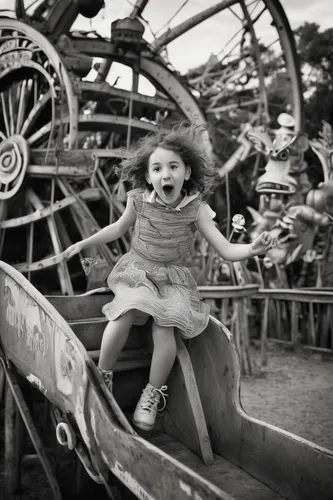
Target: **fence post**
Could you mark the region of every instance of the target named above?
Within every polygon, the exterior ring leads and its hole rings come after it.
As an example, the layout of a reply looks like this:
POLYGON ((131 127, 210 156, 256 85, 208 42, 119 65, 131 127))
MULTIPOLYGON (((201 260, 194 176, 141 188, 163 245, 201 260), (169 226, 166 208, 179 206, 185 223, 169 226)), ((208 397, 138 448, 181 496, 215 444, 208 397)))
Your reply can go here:
POLYGON ((260 357, 260 368, 263 366, 267 366, 267 337, 268 321, 269 299, 268 297, 265 297, 264 302, 264 306, 261 325, 260 342, 261 340, 260 357))

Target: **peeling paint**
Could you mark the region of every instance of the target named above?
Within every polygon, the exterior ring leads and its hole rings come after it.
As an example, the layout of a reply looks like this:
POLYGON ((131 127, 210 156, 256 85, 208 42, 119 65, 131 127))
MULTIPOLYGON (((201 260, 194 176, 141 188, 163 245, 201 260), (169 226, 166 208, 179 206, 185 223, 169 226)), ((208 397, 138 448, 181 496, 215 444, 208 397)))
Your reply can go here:
POLYGON ((106 464, 109 464, 110 462, 110 460, 108 456, 105 452, 101 450, 101 455, 106 464))
POLYGON ((192 491, 190 486, 185 483, 181 480, 179 482, 180 489, 190 497, 192 497, 192 491))
POLYGON ((42 383, 41 380, 32 374, 30 374, 26 377, 28 381, 34 385, 44 394, 48 393, 47 392, 47 390, 42 383))
POLYGON ((4 291, 5 317, 6 322, 12 327, 16 329, 19 341, 24 343, 29 351, 36 353, 46 358, 47 356, 49 345, 43 330, 43 326, 52 333, 52 322, 44 315, 42 310, 24 290, 8 276, 5 276, 4 291))
POLYGON ((94 437, 95 437, 95 440, 99 447, 101 444, 98 438, 97 434, 96 421, 95 414, 92 407, 91 409, 90 407, 90 421, 94 437))
POLYGON ((80 430, 81 435, 85 443, 88 447, 90 450, 91 446, 90 438, 85 419, 84 412, 84 388, 80 386, 77 395, 75 407, 75 418, 80 430))
POLYGON ((71 341, 60 331, 56 330, 54 349, 55 349, 54 357, 55 361, 56 386, 59 391, 66 396, 72 395, 73 390, 73 385, 72 381, 73 375, 76 369, 75 349, 71 341))
POLYGON ((140 500, 155 500, 155 498, 150 495, 138 482, 130 473, 131 472, 126 471, 120 463, 116 461, 114 466, 110 468, 117 478, 118 477, 140 500))
POLYGON ((189 497, 194 499, 195 500, 203 500, 203 498, 196 491, 192 491, 192 487, 181 480, 179 480, 179 485, 181 490, 189 497))

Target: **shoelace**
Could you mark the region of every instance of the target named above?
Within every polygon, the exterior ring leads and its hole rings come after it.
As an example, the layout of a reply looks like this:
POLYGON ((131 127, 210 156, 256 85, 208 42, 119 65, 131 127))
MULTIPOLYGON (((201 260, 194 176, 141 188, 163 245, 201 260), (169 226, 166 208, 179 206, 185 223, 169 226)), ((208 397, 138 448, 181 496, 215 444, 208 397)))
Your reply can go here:
POLYGON ((154 398, 155 392, 159 393, 162 398, 163 403, 163 407, 159 409, 156 410, 158 411, 162 411, 166 406, 166 397, 169 395, 164 391, 168 390, 166 384, 159 389, 155 388, 148 389, 147 394, 147 398, 141 406, 142 409, 150 412, 155 403, 156 405, 160 402, 154 398))

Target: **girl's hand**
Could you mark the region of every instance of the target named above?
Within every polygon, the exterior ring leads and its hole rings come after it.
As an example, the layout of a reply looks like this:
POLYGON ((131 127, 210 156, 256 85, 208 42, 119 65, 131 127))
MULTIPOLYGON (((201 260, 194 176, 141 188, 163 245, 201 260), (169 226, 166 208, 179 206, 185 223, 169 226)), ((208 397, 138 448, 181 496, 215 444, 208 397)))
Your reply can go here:
POLYGON ((70 246, 66 249, 64 253, 65 255, 65 259, 68 260, 72 258, 72 257, 82 251, 82 242, 80 241, 70 246))
POLYGON ((271 235, 269 232, 266 231, 261 234, 252 242, 251 241, 250 247, 251 253, 254 255, 259 255, 265 253, 272 248, 276 247, 276 241, 271 235))

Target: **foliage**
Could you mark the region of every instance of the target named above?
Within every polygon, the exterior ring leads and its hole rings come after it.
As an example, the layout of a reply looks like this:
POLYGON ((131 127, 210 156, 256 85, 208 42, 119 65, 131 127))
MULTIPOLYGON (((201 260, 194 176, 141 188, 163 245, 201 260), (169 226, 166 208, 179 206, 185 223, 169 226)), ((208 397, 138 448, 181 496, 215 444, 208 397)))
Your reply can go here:
POLYGON ((320 32, 319 24, 312 23, 304 23, 295 32, 295 37, 299 54, 301 66, 304 95, 305 115, 306 122, 305 129, 310 137, 316 137, 319 129, 321 129, 323 120, 333 124, 333 53, 332 49, 333 39, 333 27, 320 32))

